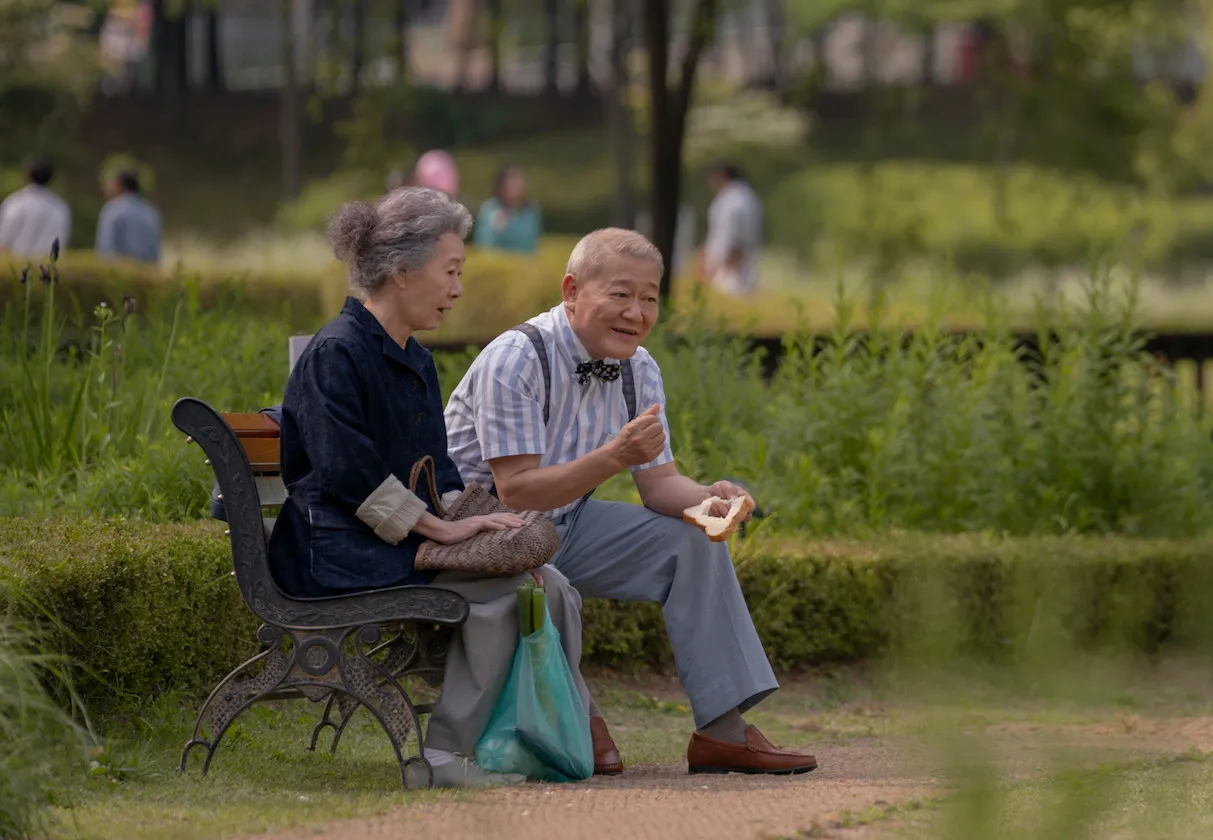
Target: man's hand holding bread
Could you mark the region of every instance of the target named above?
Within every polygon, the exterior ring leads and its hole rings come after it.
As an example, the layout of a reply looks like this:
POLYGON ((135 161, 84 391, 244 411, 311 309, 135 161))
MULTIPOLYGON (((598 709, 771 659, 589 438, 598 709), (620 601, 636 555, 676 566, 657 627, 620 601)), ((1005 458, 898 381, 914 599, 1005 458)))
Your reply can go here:
MULTIPOLYGON (((684 520, 699 527, 714 541, 724 541, 743 523, 749 520, 755 507, 755 502, 748 492, 731 481, 721 480, 707 488, 708 496, 699 504, 686 508, 682 512, 684 520)), ((610 444, 621 466, 627 468, 647 463, 657 457, 665 448, 666 436, 659 416, 660 406, 654 404, 625 425, 610 444)))

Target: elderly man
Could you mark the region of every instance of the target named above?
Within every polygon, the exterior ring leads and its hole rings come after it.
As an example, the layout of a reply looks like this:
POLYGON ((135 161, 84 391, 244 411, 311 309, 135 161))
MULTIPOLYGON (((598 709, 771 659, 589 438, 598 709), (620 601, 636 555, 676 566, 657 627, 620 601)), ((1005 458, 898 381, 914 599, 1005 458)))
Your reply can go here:
MULTIPOLYGON (((607 228, 588 234, 573 248, 562 283, 563 303, 489 343, 449 398, 446 414, 450 452, 464 480, 491 483, 504 504, 517 510, 546 510, 561 534, 562 546, 552 563, 584 597, 661 602, 681 682, 691 702, 696 726, 687 750, 689 772, 800 773, 817 767, 812 755, 775 747, 741 716, 778 687, 750 616, 726 544, 710 542, 701 530, 681 520, 682 510, 714 496, 733 499, 745 491, 724 480, 706 487, 678 473, 669 444, 662 379, 657 363, 642 345, 658 317, 658 289, 664 266, 659 251, 638 232, 607 228), (590 500, 593 489, 623 469, 630 469, 644 506, 590 500)), ((590 704, 597 773, 621 773, 622 762, 598 711, 590 704)))

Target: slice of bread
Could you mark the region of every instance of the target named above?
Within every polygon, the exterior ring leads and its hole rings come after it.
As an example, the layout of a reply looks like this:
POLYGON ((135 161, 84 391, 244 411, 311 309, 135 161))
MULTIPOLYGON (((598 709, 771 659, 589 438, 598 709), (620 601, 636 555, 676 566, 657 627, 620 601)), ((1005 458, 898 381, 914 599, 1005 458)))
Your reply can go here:
POLYGON ((683 520, 702 529, 712 541, 726 541, 736 530, 744 519, 755 507, 753 500, 748 495, 728 500, 718 497, 712 497, 699 504, 683 510, 683 520), (727 504, 730 508, 726 516, 716 517, 708 515, 712 504, 718 501, 727 504))

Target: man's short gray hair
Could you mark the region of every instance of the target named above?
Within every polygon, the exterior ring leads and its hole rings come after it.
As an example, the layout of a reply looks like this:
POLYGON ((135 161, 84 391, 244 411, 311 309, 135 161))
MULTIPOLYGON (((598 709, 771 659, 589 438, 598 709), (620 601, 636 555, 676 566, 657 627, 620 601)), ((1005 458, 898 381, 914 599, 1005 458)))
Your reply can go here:
POLYGON ((375 294, 390 277, 401 272, 420 268, 433 256, 439 239, 447 233, 454 233, 465 240, 472 227, 474 219, 468 209, 445 193, 434 189, 418 187, 394 189, 374 202, 358 201, 346 203, 334 213, 328 224, 328 237, 335 255, 346 264, 351 288, 357 297, 366 298, 375 294))
POLYGON ((577 279, 588 281, 594 277, 612 257, 621 256, 650 261, 656 264, 660 273, 664 273, 664 260, 658 248, 642 234, 632 230, 620 228, 602 228, 585 235, 571 251, 565 273, 577 279))

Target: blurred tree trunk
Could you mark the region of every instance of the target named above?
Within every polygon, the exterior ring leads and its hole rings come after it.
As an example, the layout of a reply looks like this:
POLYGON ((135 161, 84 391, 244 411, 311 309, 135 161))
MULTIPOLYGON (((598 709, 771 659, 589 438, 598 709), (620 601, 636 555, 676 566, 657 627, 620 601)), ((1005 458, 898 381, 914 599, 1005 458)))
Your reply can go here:
POLYGON ((931 21, 925 25, 923 31, 923 47, 921 69, 921 84, 928 87, 935 87, 935 67, 937 55, 936 34, 935 22, 931 21))
POLYGON ((636 226, 636 200, 633 177, 635 134, 631 112, 625 98, 630 80, 626 58, 631 42, 633 7, 631 0, 610 0, 609 31, 608 36, 610 47, 607 89, 605 99, 609 139, 614 160, 615 180, 614 225, 630 229, 636 226))
POLYGON ((560 43, 560 0, 544 0, 543 4, 546 26, 546 38, 544 58, 544 92, 549 95, 555 95, 559 94, 558 65, 558 55, 560 43))
POLYGON ((411 0, 396 0, 395 10, 394 31, 396 40, 395 51, 397 62, 397 83, 404 84, 408 82, 410 74, 409 29, 409 13, 408 4, 411 0))
POLYGON ((206 39, 206 52, 205 56, 206 74, 206 88, 211 91, 221 91, 225 89, 223 69, 221 34, 221 12, 214 6, 209 4, 205 11, 206 39))
POLYGON ((660 293, 663 302, 669 299, 682 174, 683 144, 688 113, 699 57, 712 36, 717 12, 717 0, 694 0, 686 50, 682 57, 679 76, 672 89, 668 80, 668 60, 671 44, 669 0, 642 0, 649 68, 651 193, 652 239, 664 257, 665 267, 660 293))
POLYGON ((494 93, 498 92, 502 89, 501 74, 501 43, 504 32, 504 17, 502 0, 486 0, 488 19, 488 32, 490 59, 490 69, 489 90, 494 93))
POLYGON ((282 194, 284 199, 289 200, 298 196, 301 182, 301 119, 299 86, 296 62, 295 35, 293 25, 293 0, 279 0, 283 38, 282 46, 283 80, 280 90, 280 136, 282 159, 282 194))
POLYGON ((784 57, 786 34, 786 11, 782 0, 766 0, 768 34, 770 83, 777 90, 782 90, 786 84, 784 57))
POLYGON ((189 24, 193 9, 193 4, 187 0, 179 15, 173 21, 173 38, 174 42, 173 59, 173 74, 176 90, 183 95, 190 89, 189 34, 189 24))
POLYGON ((156 0, 153 7, 153 20, 151 37, 153 54, 153 89, 156 94, 171 96, 182 92, 188 79, 188 60, 185 53, 186 47, 184 12, 172 17, 165 0, 156 0))
POLYGON ((357 96, 360 90, 361 80, 365 66, 366 44, 367 4, 368 0, 354 0, 353 9, 351 57, 350 73, 351 71, 350 90, 351 97, 357 96))
POLYGON ((589 65, 590 59, 590 27, 589 0, 574 0, 573 9, 573 19, 577 69, 575 93, 581 96, 589 95, 591 87, 591 78, 589 65))

